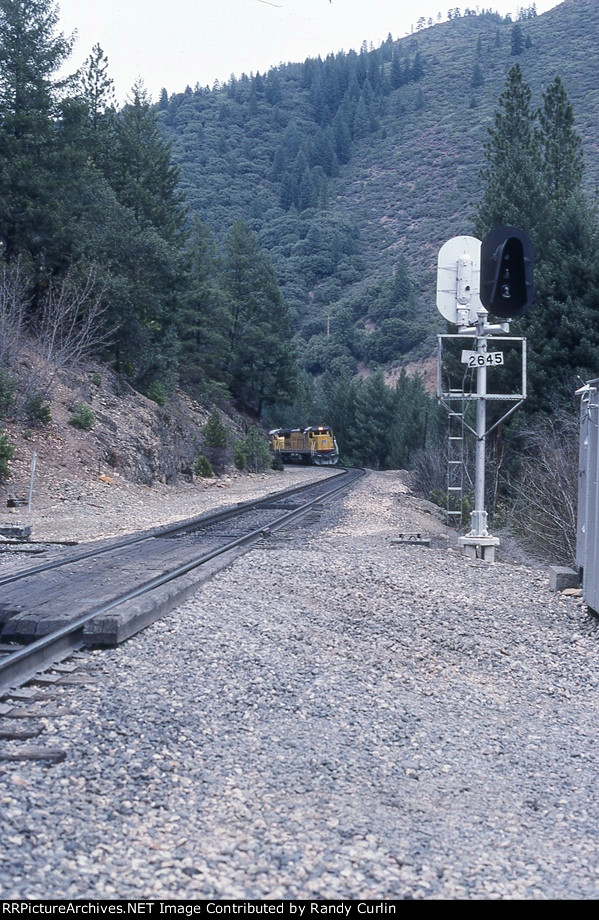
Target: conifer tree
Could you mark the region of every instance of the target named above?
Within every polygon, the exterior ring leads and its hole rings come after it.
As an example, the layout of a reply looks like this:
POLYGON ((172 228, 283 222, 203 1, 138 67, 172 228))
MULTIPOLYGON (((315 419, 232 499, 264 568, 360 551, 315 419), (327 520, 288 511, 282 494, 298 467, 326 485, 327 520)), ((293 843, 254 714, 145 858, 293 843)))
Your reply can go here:
POLYGON ((113 81, 108 72, 108 60, 99 44, 95 44, 86 62, 81 77, 81 87, 82 95, 88 109, 89 144, 92 161, 95 165, 109 172, 110 153, 114 142, 116 103, 113 81))
POLYGON ((392 89, 398 89, 404 84, 404 75, 398 51, 394 48, 391 64, 391 70, 390 83, 392 89))
POLYGON ((264 406, 277 401, 286 402, 295 390, 297 371, 295 352, 291 342, 289 311, 284 301, 270 260, 261 252, 257 238, 243 221, 238 221, 231 229, 226 245, 225 270, 225 288, 229 301, 230 318, 229 333, 231 390, 233 395, 245 409, 260 417, 264 406))
POLYGON ((518 64, 509 71, 506 88, 500 97, 490 141, 486 148, 485 185, 477 214, 477 234, 482 237, 492 228, 503 225, 514 225, 529 233, 535 246, 535 295, 533 307, 518 321, 518 331, 529 337, 529 396, 526 406, 529 411, 550 410, 572 392, 576 376, 597 376, 599 356, 599 259, 597 253, 598 223, 582 191, 583 166, 580 140, 574 128, 573 112, 560 77, 544 91, 542 107, 537 111, 531 109, 531 90, 524 82, 518 64))
POLYGON ((367 379, 360 382, 356 396, 354 430, 353 435, 359 446, 361 462, 375 469, 388 468, 391 450, 391 429, 394 412, 394 402, 393 391, 385 384, 382 371, 378 371, 367 379))
POLYGON ((522 29, 520 25, 517 24, 513 26, 511 33, 511 55, 518 56, 524 51, 524 39, 522 29))
POLYGON ((212 231, 196 217, 194 221, 189 243, 189 291, 184 303, 181 318, 181 373, 183 381, 197 393, 216 390, 227 393, 230 381, 228 368, 230 355, 228 338, 229 324, 228 301, 221 285, 221 261, 212 231))
POLYGON ((539 151, 542 184, 545 201, 546 223, 536 229, 535 240, 537 254, 535 307, 522 319, 522 329, 534 344, 530 362, 533 386, 531 406, 548 406, 558 392, 565 398, 576 388, 579 377, 595 377, 599 371, 599 229, 596 215, 582 189, 583 165, 581 141, 574 127, 574 113, 561 79, 558 75, 544 91, 535 134, 539 151))
POLYGON ((115 143, 109 168, 111 189, 115 195, 124 219, 134 222, 134 229, 120 255, 117 268, 121 283, 112 291, 110 317, 117 329, 114 355, 118 370, 127 372, 144 391, 158 385, 167 391, 171 389, 176 379, 179 344, 179 329, 188 276, 184 262, 183 210, 178 185, 178 173, 171 161, 170 146, 162 137, 158 125, 158 114, 152 106, 142 82, 138 81, 132 89, 132 98, 124 107, 116 120, 115 143))
POLYGON ((531 234, 539 223, 545 223, 543 202, 544 198, 540 184, 540 164, 538 146, 534 131, 534 113, 532 108, 530 87, 524 82, 521 67, 517 63, 508 73, 505 89, 500 95, 492 126, 489 130, 490 139, 485 146, 485 165, 481 173, 484 185, 476 216, 476 230, 481 239, 491 228, 502 225, 514 225, 531 234))
POLYGON ((340 163, 345 164, 349 162, 351 155, 351 134, 342 109, 340 109, 335 117, 333 124, 333 129, 335 141, 335 151, 337 158, 340 163))
POLYGON ((69 82, 58 78, 57 73, 69 57, 73 40, 56 31, 58 17, 57 6, 47 0, 0 0, 0 163, 0 236, 5 245, 4 258, 26 257, 33 266, 51 266, 61 248, 63 186, 59 142, 55 128, 55 119, 59 116, 61 102, 69 82))
POLYGON ((181 229, 183 225, 184 213, 181 194, 178 190, 179 173, 172 162, 170 145, 164 140, 158 125, 158 116, 145 89, 143 81, 139 80, 132 87, 132 97, 121 111, 117 126, 114 160, 114 176, 112 183, 121 203, 131 209, 140 225, 153 227, 166 242, 181 243, 181 229))
POLYGON ((215 406, 211 412, 208 420, 203 429, 203 433, 205 440, 207 446, 211 448, 222 449, 227 446, 227 430, 222 420, 219 410, 215 406))
POLYGON ((537 141, 540 151, 545 189, 554 205, 559 206, 580 187, 584 170, 581 140, 574 127, 574 112, 559 74, 543 93, 543 104, 538 113, 537 141))

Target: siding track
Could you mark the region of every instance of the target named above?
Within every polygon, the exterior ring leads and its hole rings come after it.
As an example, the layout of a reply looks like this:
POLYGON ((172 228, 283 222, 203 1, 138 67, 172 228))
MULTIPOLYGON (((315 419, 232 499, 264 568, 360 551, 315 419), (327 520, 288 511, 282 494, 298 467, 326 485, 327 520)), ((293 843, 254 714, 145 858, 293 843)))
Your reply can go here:
POLYGON ((253 544, 303 520, 326 500, 345 491, 363 474, 362 470, 337 470, 331 477, 216 512, 166 527, 63 552, 60 557, 3 576, 0 582, 0 692, 22 684, 40 671, 84 646, 117 645, 186 599, 202 581, 230 563, 253 544))

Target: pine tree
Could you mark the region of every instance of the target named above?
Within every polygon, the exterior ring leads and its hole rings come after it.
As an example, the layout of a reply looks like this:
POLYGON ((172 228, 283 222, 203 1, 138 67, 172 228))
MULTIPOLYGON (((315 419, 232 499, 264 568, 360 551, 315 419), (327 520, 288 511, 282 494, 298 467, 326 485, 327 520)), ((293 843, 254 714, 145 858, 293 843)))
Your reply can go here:
POLYGON ((9 260, 20 256, 30 259, 32 264, 51 266, 61 249, 63 187, 59 141, 55 128, 55 120, 60 114, 60 104, 69 82, 55 76, 71 54, 73 40, 55 32, 59 15, 56 6, 48 0, 0 0, 0 164, 0 235, 5 247, 4 257, 9 260))
POLYGON ((389 459, 391 468, 409 469, 415 454, 427 447, 429 418, 434 412, 433 402, 426 392, 421 377, 408 378, 403 370, 394 389, 394 408, 389 440, 389 459))
POLYGON ((394 49, 391 65, 391 75, 390 80, 391 88, 395 90, 401 87, 405 81, 404 80, 404 75, 398 50, 394 49))
POLYGON ((584 169, 581 140, 574 127, 574 113, 561 78, 557 75, 552 83, 547 87, 543 95, 543 104, 538 113, 538 127, 536 133, 542 164, 545 189, 549 194, 554 205, 559 206, 580 187, 584 169))
POLYGON ((517 24, 513 26, 511 33, 511 53, 514 57, 520 55, 524 49, 524 38, 522 29, 520 25, 517 24))
POLYGON ((211 448, 222 449, 227 446, 227 431, 222 421, 220 413, 216 407, 214 407, 207 422, 203 428, 203 433, 206 445, 211 448))
POLYGON ((256 236, 243 221, 238 221, 231 230, 226 243, 225 274, 225 288, 229 301, 230 318, 229 333, 231 389, 233 395, 245 409, 260 417, 264 405, 287 401, 294 393, 297 376, 297 367, 294 348, 291 343, 291 334, 288 308, 285 304, 270 260, 261 252, 256 236))
POLYGON ((88 109, 89 144, 92 163, 108 172, 111 152, 115 138, 115 124, 116 100, 113 81, 108 72, 108 60, 99 44, 95 44, 86 62, 81 77, 81 87, 82 95, 88 109))
POLYGON ((228 333, 229 316, 226 297, 220 282, 221 263, 212 231, 196 217, 189 242, 189 292, 184 304, 181 316, 181 375, 185 384, 198 394, 218 390, 227 394, 230 380, 228 368, 230 355, 228 333))
POLYGON ((479 61, 475 61, 472 74, 471 81, 471 87, 475 89, 479 88, 484 85, 484 77, 481 65, 480 65, 479 61))
POLYGON ((347 372, 341 373, 338 377, 334 377, 329 371, 325 372, 316 384, 316 403, 320 408, 322 415, 331 426, 336 433, 341 454, 349 462, 360 463, 360 441, 361 433, 357 433, 355 421, 358 389, 361 385, 361 380, 347 372))
POLYGON ((545 222, 544 196, 540 181, 540 162, 538 145, 534 132, 534 115, 531 105, 531 89, 524 81, 520 67, 517 63, 508 73, 505 89, 500 96, 493 125, 489 130, 490 139, 485 146, 485 165, 481 173, 484 185, 476 216, 476 231, 482 237, 492 228, 503 225, 514 225, 531 234, 536 226, 545 222))
POLYGON ((158 124, 159 115, 152 106, 142 83, 134 84, 132 99, 126 104, 116 120, 115 142, 110 164, 106 164, 111 187, 125 220, 133 221, 134 228, 120 254, 116 268, 121 281, 111 296, 110 318, 117 328, 114 356, 118 370, 128 373, 142 390, 159 385, 168 392, 176 381, 181 314, 187 292, 188 275, 184 261, 183 211, 178 184, 178 171, 172 163, 169 144, 162 138, 158 124))
POLYGON ((157 112, 153 107, 141 79, 132 87, 132 98, 124 107, 117 122, 116 141, 114 156, 114 176, 111 183, 117 194, 120 202, 132 210, 137 221, 143 226, 152 226, 166 242, 180 243, 184 216, 182 196, 178 189, 179 173, 172 161, 170 144, 165 141, 160 131, 157 112))
POLYGON ((298 203, 300 211, 316 206, 317 202, 317 190, 313 181, 310 169, 306 168, 301 177, 298 189, 298 203))
POLYGON ((596 376, 599 364, 599 228, 596 215, 582 191, 583 165, 581 141, 574 127, 574 114, 561 79, 556 77, 543 93, 543 103, 539 111, 536 138, 540 154, 541 174, 548 216, 545 224, 538 227, 535 236, 537 259, 535 278, 536 295, 534 307, 522 320, 522 331, 535 342, 530 361, 533 399, 530 406, 549 406, 556 393, 576 389, 578 376, 587 378, 596 376))
POLYGON ((371 120, 368 108, 363 94, 361 95, 356 106, 353 122, 353 129, 352 134, 355 139, 362 139, 368 136, 371 130, 371 120))
POLYGON ((297 183, 292 172, 288 171, 283 174, 280 188, 279 197, 279 204, 283 210, 288 210, 298 201, 298 192, 297 183))
POLYGON ((361 462, 375 469, 388 468, 392 448, 391 433, 394 405, 394 395, 392 390, 385 385, 383 372, 379 371, 360 383, 356 394, 354 438, 360 446, 361 462))
POLYGON ((425 71, 425 66, 423 57, 421 52, 417 49, 413 63, 410 69, 410 79, 414 82, 419 82, 424 77, 425 71))
POLYGON ((518 322, 517 329, 529 338, 528 411, 551 410, 572 391, 576 376, 596 376, 599 351, 599 269, 597 220, 582 191, 583 168, 580 139, 576 134, 572 109, 560 78, 556 78, 543 95, 543 105, 537 112, 530 109, 531 93, 517 65, 508 73, 507 87, 500 98, 490 141, 485 150, 487 162, 483 175, 486 181, 477 215, 477 232, 482 237, 493 227, 512 224, 530 233, 535 247, 535 296, 532 308, 518 322))
POLYGON ((333 124, 333 128, 335 143, 335 151, 338 162, 344 164, 348 163, 351 157, 351 133, 342 110, 340 109, 335 117, 333 124))

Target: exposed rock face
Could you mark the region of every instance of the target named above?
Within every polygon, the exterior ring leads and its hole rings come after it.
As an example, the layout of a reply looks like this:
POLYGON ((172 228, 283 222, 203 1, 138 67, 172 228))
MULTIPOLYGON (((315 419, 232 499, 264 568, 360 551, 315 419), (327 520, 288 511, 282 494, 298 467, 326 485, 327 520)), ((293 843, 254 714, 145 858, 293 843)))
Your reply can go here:
MULTIPOLYGON (((32 457, 35 451, 38 467, 37 482, 49 483, 115 474, 133 483, 148 485, 193 479, 194 462, 202 443, 202 431, 210 412, 179 391, 165 407, 161 407, 135 390, 105 366, 88 365, 83 370, 61 374, 54 385, 49 402, 52 420, 46 427, 30 427, 28 422, 10 422, 5 425, 16 453, 10 464, 12 474, 3 491, 8 494, 23 494, 28 486, 32 457), (76 409, 82 407, 94 416, 89 431, 74 427, 70 422, 76 409)), ((233 436, 244 437, 243 421, 222 415, 233 436)))

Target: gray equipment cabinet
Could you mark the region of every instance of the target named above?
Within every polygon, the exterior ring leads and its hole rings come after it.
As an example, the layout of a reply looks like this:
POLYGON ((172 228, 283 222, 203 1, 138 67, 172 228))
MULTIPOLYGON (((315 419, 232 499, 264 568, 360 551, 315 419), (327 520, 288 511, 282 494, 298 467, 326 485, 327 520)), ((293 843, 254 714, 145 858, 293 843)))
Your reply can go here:
POLYGON ((599 378, 589 382, 577 392, 581 399, 578 504, 576 563, 583 582, 583 602, 594 611, 599 611, 599 562, 597 548, 597 541, 599 534, 599 378))

